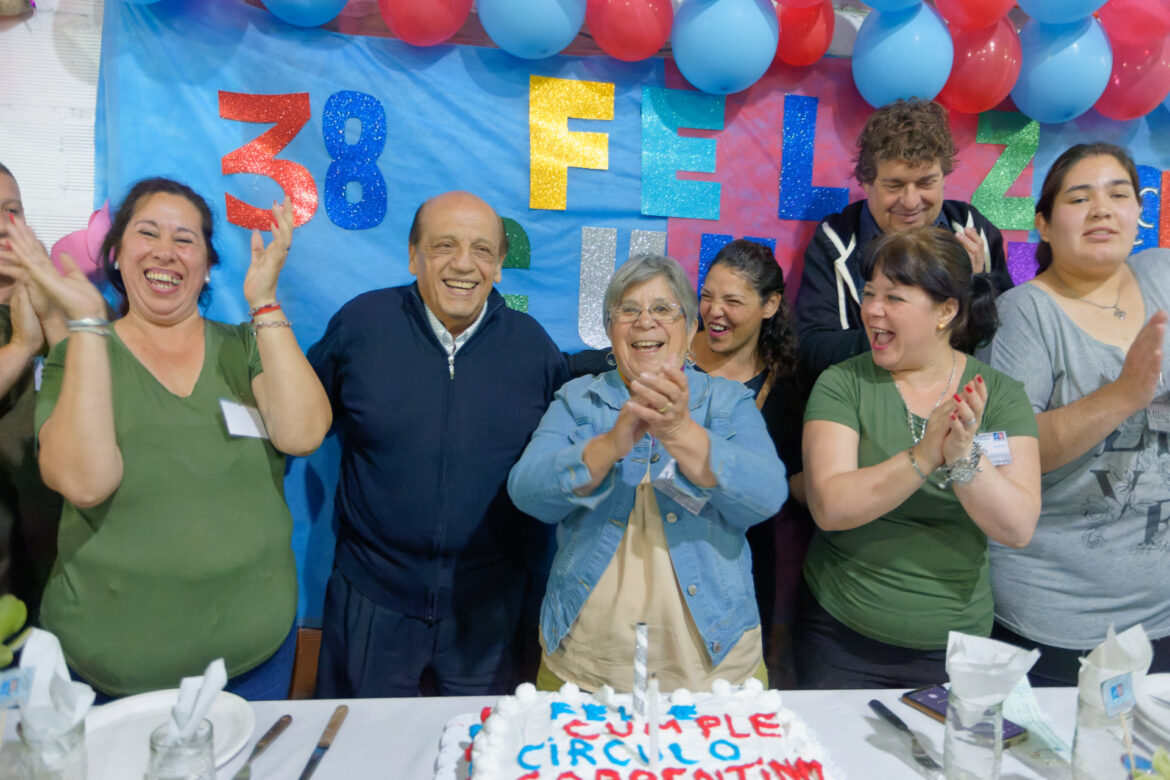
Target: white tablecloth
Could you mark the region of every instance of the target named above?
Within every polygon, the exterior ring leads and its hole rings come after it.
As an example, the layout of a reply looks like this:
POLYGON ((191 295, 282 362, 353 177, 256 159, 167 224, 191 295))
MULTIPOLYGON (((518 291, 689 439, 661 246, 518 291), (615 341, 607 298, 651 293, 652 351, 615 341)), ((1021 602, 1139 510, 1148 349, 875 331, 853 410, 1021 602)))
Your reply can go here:
MULTIPOLYGON (((393 780, 431 780, 441 734, 448 720, 459 714, 476 712, 496 702, 496 697, 453 697, 418 699, 370 699, 345 701, 351 707, 347 719, 314 776, 314 780, 362 780, 367 777, 393 780)), ((930 753, 941 762, 944 725, 899 702, 900 690, 873 691, 783 691, 784 704, 801 715, 822 741, 839 768, 852 780, 927 777, 911 757, 907 738, 875 715, 866 704, 872 697, 881 700, 917 732, 930 753)), ((229 780, 245 759, 255 742, 281 714, 290 713, 294 720, 283 736, 253 764, 254 780, 275 779, 297 779, 338 701, 273 701, 252 703, 257 726, 246 747, 218 773, 220 780, 229 780)), ((1075 715, 1075 691, 1071 689, 1036 689, 1037 698, 1056 734, 1072 744, 1075 715)), ((1004 753, 1003 780, 1048 777, 1067 777, 1067 772, 1026 762, 1027 741, 1004 753)), ((14 754, 13 716, 4 731, 6 758, 14 754)))

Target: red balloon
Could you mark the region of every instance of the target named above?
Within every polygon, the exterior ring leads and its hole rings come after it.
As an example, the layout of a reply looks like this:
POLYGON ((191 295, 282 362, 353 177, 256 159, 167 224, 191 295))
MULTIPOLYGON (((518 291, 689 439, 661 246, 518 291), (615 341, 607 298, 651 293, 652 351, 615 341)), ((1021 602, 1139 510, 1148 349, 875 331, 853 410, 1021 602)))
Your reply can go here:
POLYGON ((1110 0, 1096 12, 1112 44, 1151 44, 1170 35, 1170 0, 1110 0))
POLYGON ((670 0, 587 0, 586 23, 598 46, 608 55, 624 61, 639 61, 652 56, 664 46, 670 34, 673 17, 673 6, 670 0))
POLYGON ((397 38, 416 46, 431 46, 446 41, 462 27, 471 9, 472 0, 378 0, 379 10, 385 22, 397 38))
POLYGON ((1151 44, 1143 45, 1131 45, 1117 44, 1113 45, 1113 67, 1109 81, 1104 92, 1094 106, 1099 113, 1111 119, 1124 121, 1144 116, 1158 106, 1170 93, 1170 39, 1161 39, 1151 44))
POLYGON ((810 7, 792 7, 788 4, 775 7, 780 27, 777 57, 786 64, 796 66, 807 66, 819 60, 826 52, 832 40, 835 22, 834 9, 831 0, 817 0, 817 5, 810 7))
POLYGON ((1015 4, 1015 0, 936 0, 935 4, 937 9, 949 25, 960 29, 971 30, 983 29, 1002 19, 1015 4))
POLYGON ((954 47, 954 58, 950 76, 936 99, 944 105, 960 113, 978 113, 993 108, 1006 98, 1015 84, 1021 68, 1022 52, 1019 37, 1012 23, 1005 18, 989 26, 978 30, 966 30, 949 25, 954 47))
POLYGON ((785 6, 789 8, 809 8, 821 5, 822 0, 776 0, 777 4, 781 6, 785 6))

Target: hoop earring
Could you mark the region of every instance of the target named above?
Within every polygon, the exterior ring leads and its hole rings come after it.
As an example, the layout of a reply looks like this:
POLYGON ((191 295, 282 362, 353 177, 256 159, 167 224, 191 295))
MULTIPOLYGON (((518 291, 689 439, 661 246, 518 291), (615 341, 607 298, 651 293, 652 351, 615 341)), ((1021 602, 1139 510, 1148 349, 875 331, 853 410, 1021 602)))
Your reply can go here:
POLYGON ((617 362, 615 357, 612 351, 608 351, 604 359, 606 363, 612 368, 617 366, 617 362))
POLYGON ((692 351, 688 350, 684 357, 684 362, 688 368, 693 368, 697 365, 697 361, 692 351))
POLYGON ((115 260, 113 264, 113 269, 116 270, 120 270, 120 266, 118 260, 115 260))

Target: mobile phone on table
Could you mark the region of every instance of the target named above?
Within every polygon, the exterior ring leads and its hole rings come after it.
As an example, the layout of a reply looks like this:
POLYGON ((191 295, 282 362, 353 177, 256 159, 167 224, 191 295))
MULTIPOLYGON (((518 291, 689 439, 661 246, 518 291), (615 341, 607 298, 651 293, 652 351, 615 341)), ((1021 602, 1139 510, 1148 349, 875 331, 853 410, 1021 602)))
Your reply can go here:
MULTIPOLYGON (((903 702, 945 724, 948 693, 946 688, 941 685, 934 685, 924 687, 905 693, 901 698, 903 702)), ((1027 739, 1028 733, 1026 729, 1004 717, 1003 722, 1003 742, 1005 747, 1010 747, 1027 739)))

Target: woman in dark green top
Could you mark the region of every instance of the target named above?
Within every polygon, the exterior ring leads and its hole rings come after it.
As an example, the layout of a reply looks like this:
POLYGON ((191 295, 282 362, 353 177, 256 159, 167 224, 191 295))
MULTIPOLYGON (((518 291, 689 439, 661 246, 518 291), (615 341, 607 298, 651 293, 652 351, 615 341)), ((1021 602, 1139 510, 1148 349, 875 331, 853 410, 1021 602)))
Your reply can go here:
MULTIPOLYGON (((254 318, 249 328, 204 320, 198 305, 216 260, 208 205, 186 186, 166 179, 147 179, 134 186, 116 214, 101 254, 109 280, 125 297, 121 318, 109 324, 102 296, 73 265, 63 277, 55 271, 30 230, 18 219, 10 227, 12 249, 0 251, 0 260, 45 290, 66 314, 70 336, 49 354, 36 416, 40 467, 47 483, 65 496, 56 561, 42 604, 42 623, 59 637, 68 662, 78 674, 106 694, 121 695, 176 685, 183 676, 197 674, 213 659, 223 656, 230 676, 238 680, 287 646, 296 608, 296 570, 290 545, 291 519, 283 498, 283 454, 307 454, 321 442, 332 420, 328 401, 276 301, 276 284, 291 242, 293 213, 288 201, 272 209, 273 239, 266 247, 256 231, 243 292, 254 318), (234 409, 247 417, 246 407, 258 412, 264 430, 228 423, 234 409)), ((256 695, 285 696, 291 659, 283 680, 256 695)))
POLYGON ((797 669, 802 686, 824 688, 909 687, 945 680, 944 653, 950 629, 987 636, 993 622, 987 563, 987 537, 1012 546, 1026 546, 1034 530, 1040 507, 1039 466, 1035 419, 1021 385, 966 354, 995 331, 994 302, 986 279, 973 288, 969 258, 954 236, 936 228, 920 228, 880 237, 867 261, 861 315, 872 350, 823 372, 806 406, 803 450, 809 505, 818 527, 805 562, 806 595, 797 627, 797 669))

